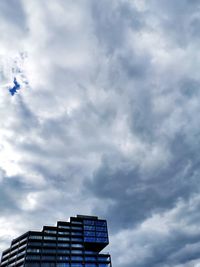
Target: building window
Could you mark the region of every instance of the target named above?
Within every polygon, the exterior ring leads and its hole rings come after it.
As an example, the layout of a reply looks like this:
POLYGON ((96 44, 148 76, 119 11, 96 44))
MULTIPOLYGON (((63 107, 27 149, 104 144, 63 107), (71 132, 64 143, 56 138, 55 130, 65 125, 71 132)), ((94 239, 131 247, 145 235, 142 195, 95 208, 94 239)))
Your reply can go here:
POLYGON ((56 243, 54 242, 45 242, 44 241, 43 246, 48 247, 55 247, 56 245, 56 243))
POLYGON ((85 225, 84 228, 84 230, 95 231, 95 226, 91 226, 85 225))
POLYGON ((84 246, 81 244, 71 244, 71 247, 76 248, 82 248, 84 246))
POLYGON ((69 257, 67 256, 57 256, 57 259, 60 260, 69 260, 69 257))
POLYGON ((96 225, 99 226, 106 226, 106 222, 104 221, 96 221, 96 225))
POLYGON ((82 225, 82 222, 80 221, 71 221, 72 224, 78 224, 82 225))
POLYGON ((69 247, 69 244, 67 243, 58 243, 58 247, 69 247))
POLYGON ((33 263, 27 263, 26 262, 25 267, 40 267, 40 263, 35 262, 33 263))
POLYGON ((58 232, 54 230, 44 230, 45 233, 54 234, 56 234, 58 232))
POLYGON ((71 232, 71 235, 80 236, 82 236, 82 232, 71 232))
POLYGON ((68 225, 59 225, 58 228, 66 229, 70 229, 70 226, 68 225))
POLYGON ((85 257, 85 261, 96 261, 96 258, 94 257, 85 257))
POLYGON ((99 237, 107 237, 107 233, 105 232, 96 232, 96 236, 99 237))
POLYGON ((85 254, 97 254, 97 252, 93 251, 85 251, 85 254))
POLYGON ((69 241, 71 239, 68 237, 58 237, 58 240, 65 241, 69 241))
POLYGON ((56 253, 56 249, 43 249, 42 252, 45 253, 56 253))
POLYGON ((56 236, 44 236, 44 240, 56 240, 56 236))
POLYGON ((38 255, 28 255, 27 254, 26 259, 31 260, 39 260, 40 258, 40 256, 38 255))
POLYGON ((68 263, 58 263, 57 262, 56 267, 69 267, 71 265, 68 263))
POLYGON ((73 261, 82 261, 83 259, 83 257, 79 256, 72 256, 71 259, 73 261))
POLYGON ((28 252, 40 253, 40 249, 36 248, 28 248, 27 251, 28 252))
POLYGON ((84 252, 81 250, 72 250, 71 253, 74 254, 82 254, 84 252))
POLYGON ((91 220, 84 220, 84 224, 89 225, 94 225, 95 223, 95 221, 91 220))
POLYGON ((105 256, 101 256, 103 257, 98 257, 98 261, 102 261, 100 262, 104 261, 105 262, 110 260, 110 258, 105 256))
POLYGON ((85 267, 96 267, 97 265, 93 263, 87 263, 86 262, 85 267))
POLYGON ((60 231, 59 230, 58 235, 68 235, 70 233, 67 231, 63 232, 65 231, 60 231))
POLYGON ((46 263, 41 263, 41 267, 55 267, 55 263, 48 262, 46 263))
POLYGON ((71 252, 69 250, 63 249, 58 249, 58 253, 63 254, 69 254, 71 252))
POLYGON ((42 259, 45 260, 54 260, 55 258, 55 256, 51 255, 42 255, 42 259))
POLYGON ((79 237, 75 238, 71 238, 71 241, 77 242, 75 241, 81 242, 84 240, 81 238, 77 238, 79 237))
POLYGON ((84 236, 95 236, 95 232, 89 231, 85 231, 84 234, 84 236))
POLYGON ((96 229, 96 231, 107 231, 107 228, 102 226, 97 226, 96 229))
POLYGON ((77 226, 76 228, 76 226, 72 226, 71 229, 74 230, 82 230, 82 227, 77 226))
POLYGON ((37 240, 42 239, 42 236, 36 236, 32 235, 34 236, 29 236, 29 239, 37 239, 35 240, 39 239, 37 240))

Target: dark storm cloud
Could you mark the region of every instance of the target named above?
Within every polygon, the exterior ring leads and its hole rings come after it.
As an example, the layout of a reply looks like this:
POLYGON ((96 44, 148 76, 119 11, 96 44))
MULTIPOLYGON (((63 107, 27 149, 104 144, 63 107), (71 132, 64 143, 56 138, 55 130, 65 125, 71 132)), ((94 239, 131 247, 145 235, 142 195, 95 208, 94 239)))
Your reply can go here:
POLYGON ((24 6, 21 0, 10 0, 6 1, 1 1, 0 4, 0 20, 1 42, 1 55, 5 47, 10 51, 7 53, 7 57, 11 56, 12 51, 17 49, 15 48, 21 49, 20 46, 21 41, 22 41, 27 34, 28 32, 27 16, 25 10, 24 11, 24 6))
POLYGON ((3 17, 5 21, 6 21, 15 27, 19 27, 19 29, 24 29, 26 26, 26 16, 22 2, 19 0, 10 0, 6 1, 1 1, 0 4, 0 11, 1 17, 3 17))
POLYGON ((142 267, 147 265, 147 263, 151 266, 195 266, 193 261, 198 262, 198 256, 197 249, 199 245, 199 234, 198 230, 199 228, 198 224, 199 216, 199 196, 197 195, 185 202, 180 200, 176 206, 169 211, 156 213, 140 224, 136 227, 125 231, 122 230, 121 234, 117 234, 113 241, 121 243, 120 244, 119 248, 114 248, 119 263, 123 263, 123 265, 128 267, 134 264, 137 267, 142 267), (118 255, 119 251, 127 251, 122 256, 118 255), (190 221, 190 218, 195 218, 195 220, 190 221))
POLYGON ((1 215, 6 216, 10 215, 11 213, 15 213, 15 214, 21 211, 22 206, 21 205, 27 193, 37 190, 37 188, 29 185, 24 181, 23 177, 19 177, 15 176, 11 177, 4 176, 1 182, 0 183, 0 191, 1 199, 0 203, 1 215))
POLYGON ((125 45, 126 41, 126 32, 129 27, 136 31, 141 29, 144 23, 144 21, 135 8, 127 1, 118 1, 120 2, 112 1, 104 1, 104 0, 100 2, 98 1, 91 1, 92 10, 92 14, 93 18, 95 35, 98 40, 103 48, 110 54, 115 53, 117 49, 119 49, 125 45), (104 10, 104 12, 101 11, 104 10))
MULTIPOLYGON (((93 176, 92 181, 86 184, 86 189, 103 201, 94 210, 100 213, 109 219, 112 230, 117 231, 120 229, 129 228, 136 226, 155 214, 164 212, 174 208, 180 199, 188 201, 194 193, 199 193, 199 180, 200 162, 198 153, 199 147, 199 130, 193 124, 200 125, 197 116, 199 108, 193 108, 193 103, 199 96, 199 81, 192 78, 193 74, 188 72, 185 77, 183 75, 178 82, 171 80, 171 88, 167 88, 163 91, 162 96, 167 102, 168 93, 171 92, 171 102, 175 97, 174 109, 170 110, 163 114, 159 112, 155 111, 156 97, 152 89, 149 77, 140 76, 140 70, 145 71, 144 65, 140 68, 139 64, 135 68, 131 67, 132 61, 135 65, 135 57, 131 58, 128 54, 126 58, 117 60, 115 66, 120 62, 121 69, 122 73, 125 72, 129 80, 133 80, 135 76, 140 79, 145 79, 142 85, 136 88, 142 92, 137 94, 133 93, 133 98, 131 102, 129 122, 132 133, 137 135, 146 145, 146 150, 147 157, 151 157, 151 153, 147 150, 155 145, 165 144, 171 155, 168 163, 157 167, 143 172, 142 167, 136 163, 134 167, 117 167, 115 171, 109 165, 110 161, 115 161, 115 156, 111 159, 103 161, 101 167, 97 170, 93 176), (178 107, 180 110, 180 119, 171 120, 174 125, 169 125, 169 121, 175 116, 178 107), (147 81, 149 81, 149 88, 145 89, 147 81), (171 132, 173 127, 177 129, 171 132), (164 131, 160 130, 164 127, 164 131)), ((146 266, 148 262, 152 266, 173 266, 180 264, 182 266, 193 259, 197 259, 198 255, 196 249, 196 244, 190 246, 192 250, 183 249, 186 244, 198 242, 199 236, 196 238, 175 231, 173 232, 174 238, 170 238, 164 245, 167 249, 159 248, 155 249, 152 258, 147 258, 146 262, 141 259, 143 263, 134 265, 134 261, 129 264, 123 266, 146 266)), ((166 21, 161 19, 160 29, 171 34, 178 46, 187 43, 193 43, 189 36, 191 27, 189 16, 193 16, 198 5, 197 2, 189 2, 183 1, 174 9, 176 5, 165 1, 165 5, 160 4, 147 5, 150 11, 159 9, 164 10, 165 14, 161 13, 161 17, 167 14, 170 20, 166 21), (184 28, 179 29, 183 24, 184 28), (176 25, 171 28, 171 24, 176 25)), ((121 46, 121 39, 115 47, 116 40, 113 37, 113 46, 111 50, 114 51, 117 45, 121 46)), ((167 84, 160 84, 160 87, 167 87, 167 84)), ((107 28, 114 27, 111 22, 107 28)), ((195 216, 195 212, 199 213, 198 209, 190 216, 195 216)), ((151 69, 158 66, 151 65, 151 69)), ((197 225, 198 220, 194 221, 197 225)), ((110 41, 108 41, 110 47, 110 41)))
POLYGON ((152 0, 149 6, 151 11, 157 15, 158 23, 160 23, 161 29, 164 33, 168 32, 168 38, 171 37, 173 41, 182 47, 192 44, 197 40, 199 35, 197 30, 199 22, 199 15, 200 3, 197 1, 188 1, 190 0, 177 1, 173 3, 169 1, 163 0, 159 1, 159 2, 152 0))
MULTIPOLYGON (((199 194, 200 165, 199 150, 199 121, 196 116, 197 116, 199 108, 194 112, 192 102, 199 98, 198 87, 198 82, 191 79, 184 79, 178 85, 177 89, 181 92, 177 100, 175 109, 161 117, 154 111, 152 103, 152 95, 148 92, 143 91, 144 95, 140 95, 140 97, 133 108, 130 124, 132 133, 137 135, 146 145, 146 157, 152 158, 150 149, 154 146, 164 143, 171 156, 166 164, 160 165, 155 168, 143 170, 143 166, 136 164, 132 166, 128 166, 117 167, 115 171, 109 167, 109 161, 115 161, 115 156, 112 155, 112 159, 103 161, 101 166, 98 171, 94 174, 93 179, 85 186, 93 194, 103 201, 100 206, 96 206, 94 210, 109 219, 109 223, 113 231, 118 231, 125 228, 132 229, 151 217, 155 214, 160 214, 174 208, 179 200, 188 201, 195 193, 199 194), (160 130, 175 112, 177 106, 181 107, 183 115, 180 121, 176 121, 173 127, 177 128, 175 132, 171 132, 170 127, 164 126, 165 130, 161 135, 160 130), (106 202, 111 204, 105 205, 106 202)), ((148 262, 152 266, 173 266, 180 264, 184 265, 191 260, 198 259, 198 254, 195 248, 199 238, 198 231, 196 237, 183 233, 179 233, 177 229, 170 234, 170 239, 165 239, 162 247, 162 240, 159 239, 159 245, 154 246, 153 241, 150 246, 153 251, 151 256, 143 260, 141 256, 141 263, 134 263, 134 261, 125 266, 146 266, 148 262), (183 248, 191 243, 189 250, 183 248)), ((188 217, 194 217, 195 224, 198 225, 198 219, 195 214, 200 212, 197 205, 195 212, 189 215, 187 213, 187 206, 185 211, 188 217)), ((140 161, 146 160, 145 157, 140 161)))
POLYGON ((108 162, 103 162, 101 167, 94 176, 92 181, 86 187, 90 189, 93 194, 102 199, 111 200, 112 205, 105 210, 104 216, 110 219, 111 228, 114 230, 117 228, 127 228, 139 223, 150 216, 154 213, 172 208, 180 198, 186 200, 195 192, 199 192, 199 188, 198 183, 200 178, 199 176, 200 160, 198 154, 198 149, 190 151, 188 146, 184 144, 184 138, 179 135, 172 145, 173 158, 167 168, 161 166, 155 170, 143 173, 138 166, 132 169, 125 168, 114 170, 110 169, 108 162))

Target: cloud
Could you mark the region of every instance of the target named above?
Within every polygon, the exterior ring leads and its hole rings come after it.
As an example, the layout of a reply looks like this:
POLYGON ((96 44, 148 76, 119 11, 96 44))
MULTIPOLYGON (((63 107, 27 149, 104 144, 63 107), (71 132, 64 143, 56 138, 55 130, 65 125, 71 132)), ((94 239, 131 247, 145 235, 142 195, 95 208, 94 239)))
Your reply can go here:
POLYGON ((0 221, 5 227, 0 233, 0 244, 2 250, 7 246, 12 238, 30 229, 39 229, 44 225, 53 225, 57 221, 75 214, 95 214, 108 219, 113 265, 122 267, 137 266, 168 267, 172 266, 197 267, 200 263, 198 255, 199 239, 198 215, 199 211, 199 119, 199 74, 198 1, 180 1, 173 3, 166 1, 131 1, 127 0, 107 1, 48 1, 48 4, 40 1, 10 1, 0 4, 1 37, 0 48, 1 68, 11 72, 16 57, 22 53, 27 55, 23 65, 23 74, 29 84, 12 97, 5 86, 0 85, 0 171, 0 221), (6 235, 5 229, 9 229, 10 235, 6 235))
POLYGON ((120 244, 119 251, 115 247, 113 253, 124 266, 130 266, 134 263, 135 266, 146 266, 147 262, 152 266, 192 266, 196 261, 196 265, 193 266, 198 266, 198 259, 199 237, 198 233, 199 229, 197 214, 198 214, 199 199, 198 195, 194 195, 190 201, 178 201, 176 206, 169 211, 162 213, 157 213, 145 220, 133 230, 123 230, 116 235, 114 242, 120 244), (195 220, 191 220, 189 219, 194 216, 195 220))

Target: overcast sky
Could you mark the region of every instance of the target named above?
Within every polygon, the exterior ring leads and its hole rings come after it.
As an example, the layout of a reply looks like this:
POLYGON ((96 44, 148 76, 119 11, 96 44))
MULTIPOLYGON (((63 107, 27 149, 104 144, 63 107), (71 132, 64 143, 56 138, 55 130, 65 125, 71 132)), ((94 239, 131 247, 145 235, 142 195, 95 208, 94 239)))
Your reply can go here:
POLYGON ((13 238, 29 230, 40 230, 43 225, 53 225, 59 220, 65 220, 77 214, 92 214, 108 220, 110 244, 107 249, 111 254, 114 267, 200 267, 200 261, 200 81, 200 0, 194 0, 32 0, 0 0, 0 252, 8 246, 13 238), (20 84, 20 90, 12 97, 9 91, 13 86, 14 76, 20 84))

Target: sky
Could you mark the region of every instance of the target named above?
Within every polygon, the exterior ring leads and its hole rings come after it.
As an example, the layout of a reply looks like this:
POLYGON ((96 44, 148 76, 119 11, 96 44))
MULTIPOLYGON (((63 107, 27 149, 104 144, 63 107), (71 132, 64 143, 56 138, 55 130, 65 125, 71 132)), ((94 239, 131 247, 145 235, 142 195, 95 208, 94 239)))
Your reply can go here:
POLYGON ((0 7, 0 253, 9 246, 12 239, 29 230, 41 230, 43 225, 54 225, 59 220, 65 220, 77 214, 88 214, 107 219, 110 239, 110 245, 105 249, 111 253, 113 267, 200 267, 200 122, 199 118, 200 110, 200 1, 196 0, 52 0, 45 1, 35 0, 0 0, 0 7), (17 83, 20 90, 11 95, 10 91, 17 83))

